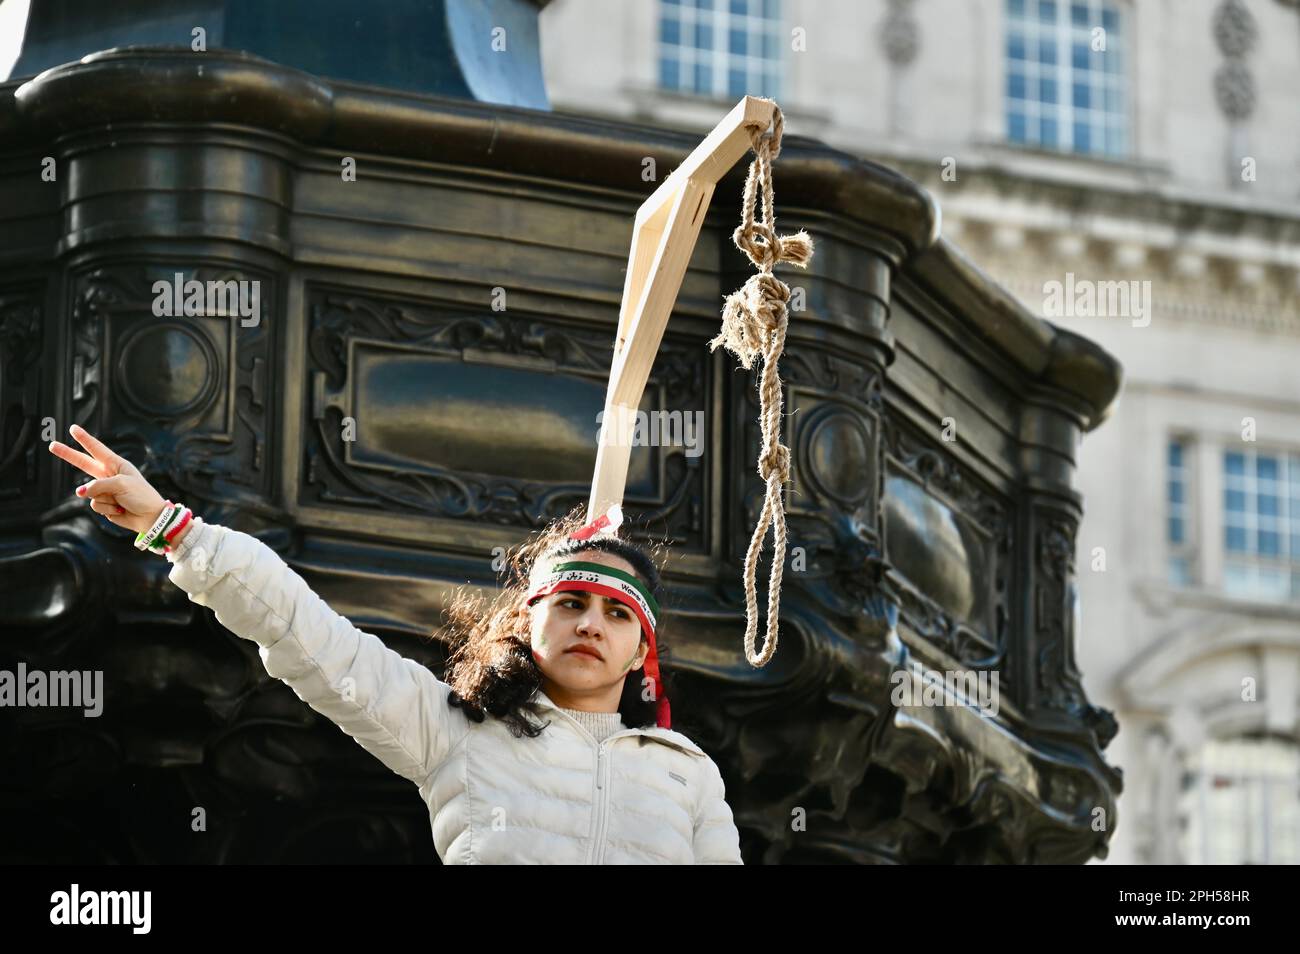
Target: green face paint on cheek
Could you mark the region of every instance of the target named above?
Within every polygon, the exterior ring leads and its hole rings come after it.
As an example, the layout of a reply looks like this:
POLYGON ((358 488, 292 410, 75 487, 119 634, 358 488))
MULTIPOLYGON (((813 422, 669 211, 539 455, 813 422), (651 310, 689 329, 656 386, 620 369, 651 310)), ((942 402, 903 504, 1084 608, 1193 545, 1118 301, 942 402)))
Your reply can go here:
POLYGON ((636 659, 637 654, 634 652, 633 656, 630 658, 623 668, 622 673, 628 672, 631 668, 636 659))

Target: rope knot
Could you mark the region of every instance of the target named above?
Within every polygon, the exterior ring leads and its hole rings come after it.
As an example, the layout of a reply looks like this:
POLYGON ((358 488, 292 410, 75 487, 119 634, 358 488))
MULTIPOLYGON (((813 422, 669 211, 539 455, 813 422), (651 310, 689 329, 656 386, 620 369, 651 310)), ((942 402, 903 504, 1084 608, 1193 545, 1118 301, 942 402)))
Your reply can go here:
POLYGON ((790 288, 769 273, 760 272, 750 277, 740 289, 727 296, 724 306, 721 332, 709 342, 711 352, 722 345, 735 354, 744 368, 749 371, 755 358, 765 353, 773 332, 783 336, 788 314, 786 305, 790 296, 790 288))
POLYGON ((783 484, 789 479, 790 459, 790 451, 786 446, 777 443, 760 456, 758 463, 758 472, 766 483, 773 475, 779 477, 779 483, 783 484))
POLYGON ((774 113, 772 123, 772 131, 768 134, 765 125, 754 123, 748 124, 746 128, 750 136, 751 146, 756 156, 774 160, 779 156, 783 131, 783 115, 780 109, 774 105, 774 113))
POLYGON ((770 271, 779 261, 781 239, 776 238, 772 229, 762 222, 750 222, 737 227, 733 233, 733 243, 745 253, 754 264, 765 271, 770 271))
POLYGON ((768 273, 778 264, 783 262, 793 264, 799 267, 806 267, 812 258, 813 241, 804 229, 793 234, 777 237, 772 227, 765 222, 752 221, 738 226, 733 233, 733 243, 748 256, 753 264, 768 273))
POLYGON ((800 267, 806 267, 812 258, 813 244, 811 237, 803 229, 796 234, 781 236, 779 240, 780 249, 778 257, 778 261, 791 263, 800 267))

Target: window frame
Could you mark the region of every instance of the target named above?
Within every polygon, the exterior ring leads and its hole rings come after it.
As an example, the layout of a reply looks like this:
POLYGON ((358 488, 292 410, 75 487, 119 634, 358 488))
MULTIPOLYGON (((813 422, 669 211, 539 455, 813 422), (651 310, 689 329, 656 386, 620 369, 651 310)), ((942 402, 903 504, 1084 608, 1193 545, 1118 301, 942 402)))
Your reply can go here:
POLYGON ((1009 145, 1070 155, 1123 161, 1132 158, 1132 88, 1127 30, 1133 19, 1129 8, 1118 0, 1003 0, 1003 57, 1002 107, 1005 140, 1009 145), (1106 51, 1091 50, 1092 30, 1099 25, 1106 28, 1106 51), (1090 64, 1086 70, 1074 65, 1073 46, 1082 41, 1090 64), (1043 80, 1055 82, 1056 97, 1050 104, 1042 99, 1043 80), (1055 12, 1052 21, 1042 21, 1040 3, 1053 3, 1055 12), (1084 125, 1088 136, 1088 148, 1078 148, 1076 129, 1084 125), (1018 71, 1024 86, 1021 97, 1012 97, 1012 84, 1018 71), (1075 105, 1076 85, 1087 90, 1087 106, 1075 105), (1012 40, 1018 32, 1023 45, 1019 59, 1012 56, 1012 40), (1054 142, 1044 135, 1044 120, 1055 123, 1054 142), (1073 15, 1079 6, 1087 10, 1087 23, 1077 23, 1073 15), (1044 49, 1054 49, 1054 63, 1043 62, 1044 49), (1023 125, 1020 139, 1013 134, 1018 118, 1023 125), (1087 123, 1079 122, 1080 113, 1086 114, 1087 123), (1045 45, 1044 38, 1055 40, 1045 45))
POLYGON ((1260 447, 1248 443, 1242 446, 1224 444, 1220 461, 1223 491, 1218 502, 1221 528, 1220 543, 1223 549, 1221 589, 1227 596, 1271 603, 1287 603, 1300 601, 1300 550, 1292 542, 1300 542, 1300 496, 1292 488, 1300 488, 1300 449, 1268 445, 1260 447), (1258 502, 1264 478, 1258 477, 1258 462, 1261 457, 1278 460, 1278 472, 1270 495, 1278 500, 1278 512, 1269 520, 1276 528, 1279 544, 1277 555, 1264 554, 1259 550, 1260 515, 1258 502), (1260 570, 1279 572, 1288 577, 1285 595, 1271 595, 1263 590, 1260 570), (1231 521, 1227 497, 1233 490, 1244 494, 1243 522, 1231 521), (1229 529, 1238 527, 1245 531, 1247 549, 1232 549, 1228 540, 1229 529), (1248 569, 1255 580, 1249 587, 1232 582, 1232 572, 1248 569), (1244 461, 1242 475, 1230 474, 1228 468, 1229 455, 1241 455, 1244 461))
POLYGON ((668 92, 730 101, 744 95, 756 95, 778 99, 785 77, 784 43, 781 29, 782 15, 781 0, 658 0, 656 7, 656 54, 657 88, 668 92), (731 35, 743 21, 745 53, 731 52, 731 35), (707 48, 697 46, 697 25, 703 21, 711 30, 711 45, 707 48), (674 21, 678 30, 676 43, 665 40, 665 25, 674 21), (700 88, 698 69, 707 65, 709 81, 707 88, 700 88), (733 91, 732 76, 740 64, 742 91, 733 91), (667 63, 675 62, 675 81, 669 81, 667 63), (733 13, 733 5, 745 4, 745 13, 733 13), (710 2, 709 10, 699 9, 700 2, 710 2))
POLYGON ((1196 469, 1197 441, 1190 435, 1176 432, 1170 434, 1165 443, 1164 472, 1165 533, 1167 579, 1175 586, 1193 586, 1202 581, 1199 567, 1200 541, 1197 501, 1199 497, 1200 482, 1197 478, 1196 469), (1172 538, 1170 522, 1181 518, 1184 531, 1182 542, 1175 542, 1172 538), (1171 487, 1177 477, 1183 489, 1183 500, 1177 504, 1172 500, 1171 487), (1186 573, 1183 579, 1178 579, 1174 567, 1180 561, 1186 561, 1186 573), (1180 463, 1175 467, 1171 460, 1174 445, 1180 446, 1180 463), (1181 511, 1175 514, 1175 506, 1181 511))
POLYGON ((1300 763, 1300 746, 1295 739, 1271 734, 1251 734, 1209 739, 1189 755, 1177 798, 1178 844, 1185 864, 1300 864, 1300 799, 1287 810, 1277 808, 1296 795, 1295 763, 1300 763), (1238 800, 1216 798, 1220 805, 1211 806, 1212 792, 1231 788, 1243 794, 1238 800), (1228 852, 1236 857, 1220 857, 1226 841, 1228 852), (1271 756, 1277 766, 1264 765, 1271 756), (1252 848, 1258 852, 1258 857, 1249 857, 1252 848), (1282 798, 1275 798, 1275 790, 1281 790, 1282 798), (1278 828, 1282 821, 1291 822, 1282 829, 1278 828))

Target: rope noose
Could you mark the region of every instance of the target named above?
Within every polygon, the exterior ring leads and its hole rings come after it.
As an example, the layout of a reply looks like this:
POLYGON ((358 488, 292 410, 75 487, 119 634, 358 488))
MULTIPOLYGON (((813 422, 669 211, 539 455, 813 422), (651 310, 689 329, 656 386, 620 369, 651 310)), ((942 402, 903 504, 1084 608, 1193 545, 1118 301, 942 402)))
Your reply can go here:
POLYGON ((768 664, 777 646, 780 595, 786 546, 786 529, 782 496, 784 483, 789 479, 790 450, 780 442, 783 393, 777 365, 784 349, 790 288, 773 275, 773 266, 783 261, 805 268, 813 255, 813 242, 806 232, 776 237, 771 163, 779 155, 783 129, 782 110, 772 101, 773 106, 772 133, 766 136, 764 127, 747 126, 756 158, 750 164, 744 190, 741 225, 732 233, 735 244, 760 270, 725 300, 721 332, 709 343, 711 352, 721 345, 734 353, 747 371, 755 357, 762 356, 764 364, 759 384, 762 444, 758 460, 758 472, 766 484, 764 504, 745 558, 744 577, 746 590, 747 622, 744 645, 747 659, 755 668, 768 664), (757 564, 769 524, 773 527, 774 550, 769 582, 767 632, 762 652, 755 654, 758 614, 755 576, 757 564), (755 222, 755 206, 760 179, 762 185, 763 217, 755 222))

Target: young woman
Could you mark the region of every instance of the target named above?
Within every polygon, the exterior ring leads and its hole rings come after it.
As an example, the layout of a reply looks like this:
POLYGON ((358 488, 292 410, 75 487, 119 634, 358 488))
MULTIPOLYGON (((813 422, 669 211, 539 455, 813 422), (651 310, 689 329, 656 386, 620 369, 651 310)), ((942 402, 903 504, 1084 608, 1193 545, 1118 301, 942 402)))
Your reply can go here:
POLYGON ((168 577, 233 633, 258 643, 265 668, 394 771, 415 783, 429 808, 436 851, 447 864, 528 863, 599 864, 642 863, 741 863, 738 835, 718 767, 692 740, 670 728, 671 712, 658 668, 659 576, 652 560, 632 543, 585 528, 572 537, 579 520, 566 520, 512 554, 513 578, 489 608, 458 593, 451 608, 454 647, 444 682, 332 611, 276 553, 253 536, 203 521, 184 506, 165 501, 132 464, 75 424, 70 432, 89 454, 52 441, 49 451, 95 478, 76 490, 106 520, 137 532, 136 548, 163 554, 173 565, 168 577))

